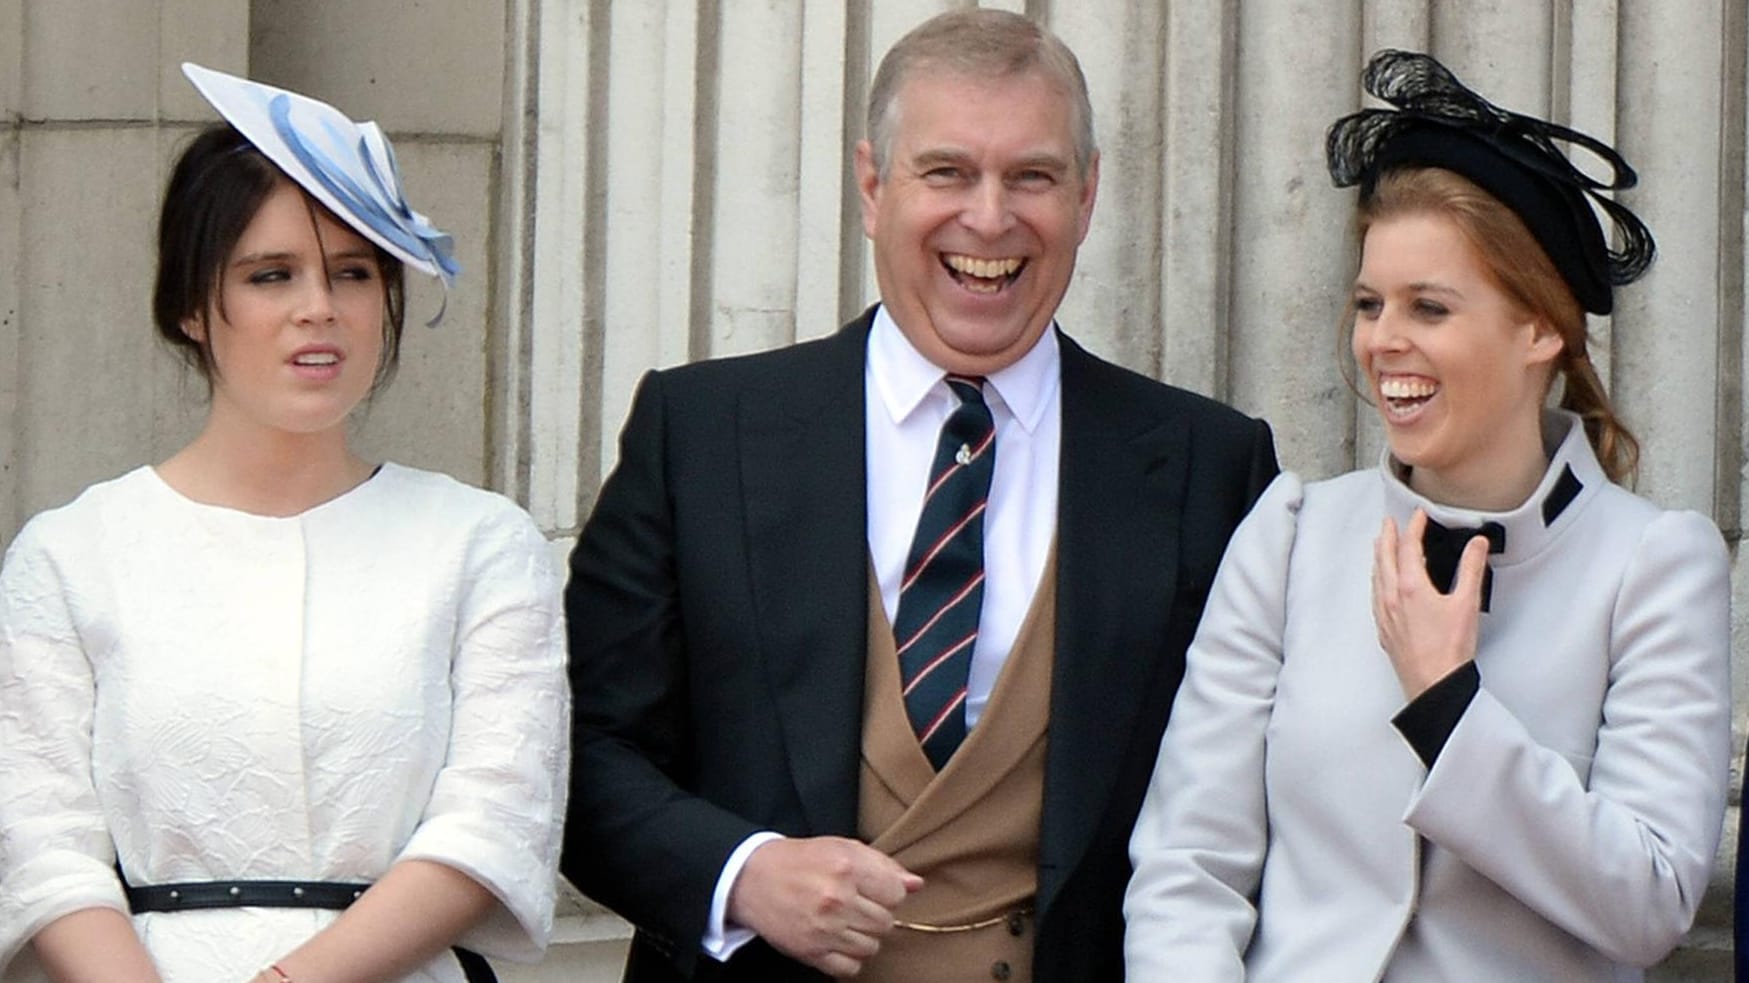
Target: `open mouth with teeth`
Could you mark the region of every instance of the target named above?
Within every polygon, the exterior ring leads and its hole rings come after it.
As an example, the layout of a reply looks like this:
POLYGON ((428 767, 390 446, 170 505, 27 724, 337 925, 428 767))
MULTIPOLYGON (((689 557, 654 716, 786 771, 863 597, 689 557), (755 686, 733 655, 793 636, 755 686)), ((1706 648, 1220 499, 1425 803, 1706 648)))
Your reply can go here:
POLYGON ((974 293, 989 294, 997 293, 1016 280, 1027 264, 1022 258, 987 259, 958 254, 942 254, 941 259, 943 266, 957 283, 974 293))
POLYGON ((1423 377, 1401 376, 1390 376, 1379 378, 1378 388, 1384 409, 1393 418, 1403 418, 1411 416, 1429 401, 1439 391, 1438 383, 1423 377))
POLYGON ((309 366, 325 366, 337 364, 339 360, 338 354, 330 352, 317 352, 297 355, 293 360, 294 364, 309 366))

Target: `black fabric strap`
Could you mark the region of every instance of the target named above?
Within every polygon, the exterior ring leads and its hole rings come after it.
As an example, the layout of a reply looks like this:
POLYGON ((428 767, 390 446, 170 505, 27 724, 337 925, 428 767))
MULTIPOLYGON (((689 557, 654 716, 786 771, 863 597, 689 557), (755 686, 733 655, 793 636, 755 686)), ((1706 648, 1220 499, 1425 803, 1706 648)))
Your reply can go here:
POLYGON ((470 983, 497 983, 495 972, 485 958, 470 950, 457 947, 452 950, 464 971, 465 979, 470 983))
POLYGON ((129 907, 136 913, 246 907, 345 910, 371 885, 361 883, 248 880, 230 881, 189 882, 125 888, 129 907))
MULTIPOLYGON (((372 885, 365 883, 258 880, 189 882, 144 886, 131 886, 117 864, 117 871, 132 913, 169 912, 240 907, 342 910, 347 908, 372 885)), ((485 958, 469 950, 455 946, 453 951, 468 983, 498 983, 495 973, 485 958)))

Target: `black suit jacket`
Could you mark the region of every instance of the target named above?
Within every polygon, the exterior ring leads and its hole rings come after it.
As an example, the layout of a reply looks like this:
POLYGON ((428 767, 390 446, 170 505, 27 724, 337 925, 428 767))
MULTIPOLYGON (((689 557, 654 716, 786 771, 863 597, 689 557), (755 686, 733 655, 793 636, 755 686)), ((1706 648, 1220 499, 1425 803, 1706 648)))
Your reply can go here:
MULTIPOLYGON (((1749 983, 1749 851, 1749 821, 1740 821, 1735 868, 1733 918, 1734 979, 1739 983, 1749 983)), ((1749 757, 1749 747, 1744 752, 1749 757)))
MULTIPOLYGON (((818 980, 758 941, 721 965, 699 952, 716 878, 733 847, 755 831, 855 837, 868 581, 863 380, 870 313, 829 338, 752 356, 693 364, 645 376, 623 432, 619 464, 603 488, 573 554, 566 598, 575 712, 574 762, 562 870, 578 886, 637 925, 627 980, 818 980)), ((1036 902, 1035 977, 1041 983, 1122 979, 1122 894, 1128 878, 1127 840, 1146 787, 1192 635, 1228 536, 1278 469, 1268 427, 1229 408, 1102 361, 1062 336, 1057 639, 1036 902)))

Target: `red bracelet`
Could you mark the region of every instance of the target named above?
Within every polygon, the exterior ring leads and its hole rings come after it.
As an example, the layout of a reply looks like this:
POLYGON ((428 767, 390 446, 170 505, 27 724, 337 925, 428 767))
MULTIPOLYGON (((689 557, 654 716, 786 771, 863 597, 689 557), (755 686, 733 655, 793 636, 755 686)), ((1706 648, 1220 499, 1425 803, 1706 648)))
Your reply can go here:
POLYGON ((293 983, 292 978, 276 963, 269 965, 268 969, 275 975, 280 983, 293 983))

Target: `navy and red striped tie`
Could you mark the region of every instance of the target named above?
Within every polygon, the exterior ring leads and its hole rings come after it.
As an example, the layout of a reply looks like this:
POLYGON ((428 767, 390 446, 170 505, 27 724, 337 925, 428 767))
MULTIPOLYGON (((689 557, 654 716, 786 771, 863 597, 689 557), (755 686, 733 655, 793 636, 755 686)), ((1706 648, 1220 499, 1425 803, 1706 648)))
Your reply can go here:
POLYGON ((978 632, 984 583, 983 520, 994 468, 994 422, 981 390, 983 380, 949 375, 945 381, 962 402, 943 424, 917 528, 905 566, 894 630, 907 714, 927 756, 939 772, 967 734, 965 706, 972 652, 978 632))

